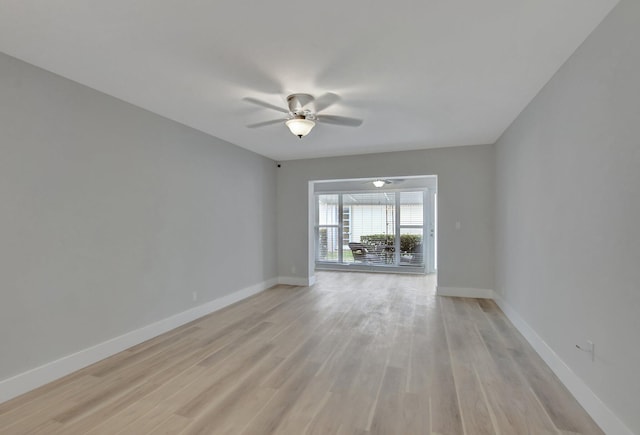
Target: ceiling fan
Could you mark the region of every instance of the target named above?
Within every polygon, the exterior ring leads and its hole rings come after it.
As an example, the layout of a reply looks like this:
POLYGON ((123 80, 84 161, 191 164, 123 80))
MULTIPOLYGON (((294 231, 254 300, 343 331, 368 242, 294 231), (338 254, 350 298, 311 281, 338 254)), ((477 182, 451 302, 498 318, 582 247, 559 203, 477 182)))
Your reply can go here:
POLYGON ((292 94, 287 97, 288 110, 261 100, 249 97, 243 99, 251 103, 287 114, 287 117, 283 119, 278 119, 247 125, 248 128, 255 128, 284 122, 291 132, 293 134, 301 138, 307 135, 313 128, 316 122, 351 127, 357 127, 361 125, 363 120, 349 117, 330 115, 322 115, 318 114, 341 99, 338 95, 331 93, 327 93, 317 98, 307 94, 292 94))
POLYGON ((377 178, 372 181, 370 180, 366 181, 365 184, 372 183, 375 187, 380 188, 386 185, 397 183, 400 183, 406 180, 402 179, 387 179, 377 178))

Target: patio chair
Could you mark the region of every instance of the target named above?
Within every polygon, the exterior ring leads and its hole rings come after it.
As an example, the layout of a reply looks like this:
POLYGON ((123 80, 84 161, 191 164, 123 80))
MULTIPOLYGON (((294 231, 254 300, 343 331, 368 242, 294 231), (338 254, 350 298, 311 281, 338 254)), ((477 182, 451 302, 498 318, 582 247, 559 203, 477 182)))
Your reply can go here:
POLYGON ((417 265, 419 266, 423 264, 424 259, 423 248, 423 244, 416 244, 412 251, 408 252, 402 254, 400 261, 401 265, 410 265, 414 266, 417 265))
POLYGON ((411 260, 411 264, 415 265, 419 265, 423 264, 424 260, 424 256, 423 252, 424 249, 422 244, 417 244, 414 249, 413 256, 411 260))
POLYGON ((350 242, 349 245, 353 255, 354 261, 358 262, 367 263, 381 263, 382 261, 379 255, 370 252, 362 243, 356 242, 350 242))

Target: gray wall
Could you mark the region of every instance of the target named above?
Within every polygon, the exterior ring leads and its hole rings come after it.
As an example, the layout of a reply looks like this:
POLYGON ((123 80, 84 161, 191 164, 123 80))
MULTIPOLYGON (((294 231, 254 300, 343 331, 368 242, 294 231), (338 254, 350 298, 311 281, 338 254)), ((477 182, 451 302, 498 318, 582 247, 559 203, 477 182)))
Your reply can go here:
POLYGON ((24 63, 0 53, 0 271, 0 380, 240 289, 276 277, 275 162, 24 63), (192 302, 193 291, 199 292, 199 301, 192 302))
POLYGON ((277 173, 278 219, 278 261, 279 275, 287 277, 307 277, 312 271, 312 247, 308 236, 310 223, 308 217, 308 181, 351 178, 407 176, 414 175, 438 175, 438 241, 439 245, 438 266, 438 285, 444 287, 455 287, 493 289, 493 243, 494 153, 493 146, 460 147, 341 157, 300 160, 283 162, 277 173), (456 231, 455 222, 461 222, 461 228, 456 231))
POLYGON ((623 0, 585 42, 506 132, 497 144, 496 285, 502 296, 568 365, 635 433, 640 433, 640 417, 638 401, 640 394, 640 244, 640 78, 640 1, 623 0), (596 363, 574 347, 588 339, 594 340, 596 348, 596 363))

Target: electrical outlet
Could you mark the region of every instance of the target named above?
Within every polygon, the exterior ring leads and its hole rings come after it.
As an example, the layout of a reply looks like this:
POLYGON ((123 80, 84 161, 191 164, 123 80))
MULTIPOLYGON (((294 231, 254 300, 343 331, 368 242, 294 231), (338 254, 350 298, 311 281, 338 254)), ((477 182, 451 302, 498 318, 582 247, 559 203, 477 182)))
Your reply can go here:
POLYGON ((197 301, 198 295, 196 294, 198 293, 194 291, 192 294, 192 299, 194 302, 197 301))

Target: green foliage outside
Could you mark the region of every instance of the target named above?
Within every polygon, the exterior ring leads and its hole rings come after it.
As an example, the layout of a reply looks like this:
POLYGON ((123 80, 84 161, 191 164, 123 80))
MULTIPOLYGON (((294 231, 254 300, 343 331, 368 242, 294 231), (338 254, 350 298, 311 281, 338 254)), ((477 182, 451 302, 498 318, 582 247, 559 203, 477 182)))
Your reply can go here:
MULTIPOLYGON (((360 237, 360 242, 366 245, 394 245, 395 241, 395 235, 376 234, 371 235, 364 235, 360 237)), ((421 235, 405 234, 400 235, 400 252, 415 252, 416 246, 422 243, 422 239, 421 235)))
MULTIPOLYGON (((328 251, 328 236, 326 227, 319 230, 319 258, 328 261, 337 260, 338 256, 337 251, 328 251)), ((377 245, 394 245, 395 239, 394 235, 376 234, 366 235, 360 237, 360 242, 366 245, 372 246, 377 245)), ((406 234, 402 234, 400 240, 400 251, 403 253, 412 253, 416 251, 416 247, 423 242, 421 235, 406 234)), ((343 262, 353 262, 353 257, 350 250, 346 249, 343 252, 343 262)))
POLYGON ((328 239, 327 230, 326 228, 323 228, 319 229, 319 242, 320 254, 320 258, 327 258, 328 250, 328 239))

